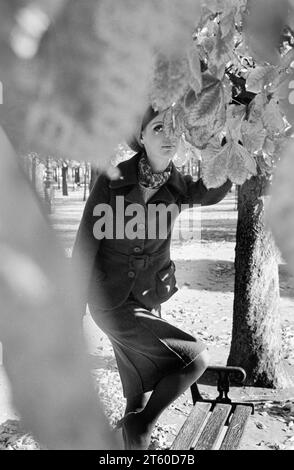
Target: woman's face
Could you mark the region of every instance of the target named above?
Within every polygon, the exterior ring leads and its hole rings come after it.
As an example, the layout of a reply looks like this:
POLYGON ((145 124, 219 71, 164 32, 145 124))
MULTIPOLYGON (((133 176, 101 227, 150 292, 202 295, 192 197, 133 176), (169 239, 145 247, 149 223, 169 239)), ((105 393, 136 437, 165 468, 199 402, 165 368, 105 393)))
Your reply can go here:
POLYGON ((163 130, 163 123, 164 113, 161 113, 149 122, 145 128, 142 133, 142 142, 145 148, 147 156, 152 167, 154 171, 163 171, 168 165, 170 161, 174 156, 177 149, 178 141, 172 141, 164 135, 163 130))

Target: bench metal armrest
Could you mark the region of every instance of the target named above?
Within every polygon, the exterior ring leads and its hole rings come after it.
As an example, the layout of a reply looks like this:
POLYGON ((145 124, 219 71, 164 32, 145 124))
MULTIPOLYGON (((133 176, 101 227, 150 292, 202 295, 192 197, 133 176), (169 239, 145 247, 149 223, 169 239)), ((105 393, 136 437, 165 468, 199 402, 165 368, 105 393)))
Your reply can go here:
POLYGON ((193 403, 194 404, 198 401, 205 401, 213 403, 221 403, 232 404, 234 408, 238 405, 242 404, 246 406, 250 406, 252 409, 252 415, 254 412, 254 404, 236 402, 232 403, 232 401, 228 396, 230 384, 230 378, 234 377, 235 382, 239 384, 243 384, 246 379, 246 373, 244 369, 240 367, 226 366, 208 366, 206 370, 213 372, 217 374, 217 388, 219 395, 213 400, 207 400, 203 399, 196 383, 191 386, 191 391, 193 403))

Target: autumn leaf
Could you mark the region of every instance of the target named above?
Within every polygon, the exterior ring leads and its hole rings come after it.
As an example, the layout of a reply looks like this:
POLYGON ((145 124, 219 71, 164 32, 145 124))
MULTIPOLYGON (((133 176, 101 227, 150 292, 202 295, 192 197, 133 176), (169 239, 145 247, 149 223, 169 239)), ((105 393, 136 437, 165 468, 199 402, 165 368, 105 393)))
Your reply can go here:
POLYGON ((286 54, 282 56, 281 61, 281 67, 284 68, 289 68, 294 60, 294 50, 292 49, 290 49, 286 54))
POLYGON ((203 164, 203 179, 207 187, 218 187, 222 184, 229 178, 234 183, 239 185, 244 183, 248 177, 256 174, 256 163, 254 159, 243 146, 235 142, 231 141, 222 146, 216 141, 212 145, 210 145, 202 152, 203 164))
POLYGON ((236 152, 231 157, 228 164, 227 173, 232 182, 239 185, 243 184, 246 180, 248 176, 248 171, 245 166, 243 160, 242 156, 240 153, 236 152))
POLYGON ((282 132, 284 131, 286 126, 282 115, 278 104, 272 100, 265 106, 265 109, 262 116, 262 120, 265 127, 270 133, 282 132))
POLYGON ((224 100, 225 104, 230 104, 232 101, 233 86, 231 82, 226 75, 225 75, 222 80, 222 82, 224 93, 224 100))
POLYGON ((206 53, 209 54, 212 52, 214 46, 214 42, 213 38, 209 37, 205 37, 200 43, 206 53))
POLYGON ((189 49, 188 54, 188 58, 191 74, 190 80, 189 82, 191 87, 192 87, 196 94, 200 92, 201 92, 202 86, 202 78, 200 61, 198 51, 195 46, 195 44, 193 44, 193 46, 189 49))
POLYGON ((226 182, 227 178, 228 157, 229 145, 225 145, 224 147, 220 148, 209 148, 202 156, 202 177, 205 184, 207 188, 215 188, 220 186, 226 182), (211 154, 208 152, 211 151, 211 154))
POLYGON ((202 76, 202 82, 203 84, 202 89, 204 90, 208 88, 213 87, 219 84, 219 79, 212 75, 207 72, 204 72, 202 76))
POLYGON ((247 121, 243 121, 241 127, 242 140, 245 147, 251 154, 260 150, 263 146, 267 133, 265 129, 263 128, 262 124, 258 125, 252 124, 247 121))
POLYGON ((210 70, 214 70, 212 69, 215 68, 216 75, 218 78, 222 78, 225 70, 225 65, 228 60, 228 56, 230 49, 230 45, 228 41, 224 38, 222 36, 221 26, 219 26, 217 32, 215 39, 214 47, 209 57, 210 70))
POLYGON ((238 143, 234 143, 235 147, 237 151, 241 156, 243 160, 243 163, 245 167, 249 173, 249 176, 253 176, 256 175, 257 171, 256 161, 255 159, 248 151, 244 146, 238 143))
POLYGON ((213 135, 217 135, 219 133, 224 129, 226 121, 226 107, 224 102, 221 102, 220 106, 217 113, 216 112, 215 119, 213 125, 213 135))
POLYGON ((240 185, 244 183, 248 177, 252 176, 256 174, 256 163, 254 159, 244 147, 234 141, 229 144, 228 157, 227 174, 231 181, 236 184, 240 185))
POLYGON ((248 121, 252 123, 260 122, 261 119, 264 113, 267 100, 264 94, 262 93, 256 95, 256 96, 251 102, 249 106, 249 116, 248 121))
POLYGON ((275 143, 270 137, 266 137, 264 144, 262 149, 266 154, 271 155, 275 152, 275 143))
POLYGON ((235 18, 234 11, 230 10, 229 10, 228 14, 222 16, 220 23, 220 26, 223 39, 224 38, 229 42, 232 38, 235 32, 235 18))
POLYGON ((212 138, 216 136, 223 130, 225 123, 225 112, 219 112, 216 118, 211 120, 208 124, 204 126, 200 126, 189 129, 185 129, 185 137, 188 142, 192 145, 198 149, 205 149, 210 142, 212 138))
POLYGON ((241 138, 241 126, 242 122, 239 120, 240 119, 227 117, 226 120, 226 136, 227 140, 234 141, 234 140, 239 141, 241 138))
POLYGON ((182 138, 181 138, 178 143, 177 147, 177 151, 173 159, 173 163, 178 167, 185 165, 186 162, 188 157, 188 145, 190 148, 190 145, 182 138))
POLYGON ((184 120, 185 128, 185 135, 188 142, 200 149, 204 149, 212 138, 223 130, 226 122, 226 107, 224 97, 224 92, 223 87, 218 80, 213 79, 209 75, 205 75, 203 81, 203 89, 201 93, 197 98, 193 92, 189 92, 185 97, 185 115, 184 120), (208 107, 211 103, 211 109, 208 107), (208 108, 206 110, 204 105, 208 108))
POLYGON ((180 104, 174 106, 167 109, 164 115, 163 124, 163 129, 165 136, 169 138, 172 141, 176 141, 183 133, 185 129, 184 126, 184 111, 180 104))
POLYGON ((223 91, 222 86, 220 81, 217 81, 214 85, 204 88, 202 92, 196 96, 195 94, 189 92, 186 97, 185 101, 186 113, 185 125, 190 128, 207 124, 211 119, 212 116, 217 110, 220 105, 223 95, 223 91))
POLYGON ((154 78, 150 94, 151 103, 155 109, 163 110, 179 100, 186 91, 189 86, 190 72, 188 61, 186 57, 176 57, 170 58, 158 53, 155 66, 154 78))
POLYGON ((255 69, 251 70, 247 76, 246 83, 246 89, 253 93, 259 93, 263 90, 265 85, 273 81, 277 75, 277 69, 273 66, 269 65, 267 66, 257 66, 255 69))
POLYGON ((227 107, 227 115, 228 119, 238 119, 241 121, 243 121, 246 115, 246 106, 244 105, 237 105, 231 104, 231 105, 227 107))
POLYGON ((241 126, 246 112, 246 108, 238 105, 228 105, 226 111, 226 128, 227 140, 232 140, 239 141, 241 138, 241 126))
MULTIPOLYGON (((212 137, 213 137, 214 133, 212 127, 212 125, 206 125, 204 126, 200 126, 185 130, 185 136, 186 140, 197 148, 201 149, 205 148, 212 137)), ((211 121, 211 124, 213 124, 213 121, 211 121)))

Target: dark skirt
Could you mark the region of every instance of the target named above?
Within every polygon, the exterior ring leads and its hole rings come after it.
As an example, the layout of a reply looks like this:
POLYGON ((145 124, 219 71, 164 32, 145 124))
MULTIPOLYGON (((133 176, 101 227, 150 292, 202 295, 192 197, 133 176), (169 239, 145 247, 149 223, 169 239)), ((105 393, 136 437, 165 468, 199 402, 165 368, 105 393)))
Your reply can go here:
POLYGON ((124 304, 113 310, 101 310, 94 304, 89 304, 90 312, 95 322, 101 330, 105 332, 112 344, 116 359, 125 398, 153 390, 157 383, 165 376, 171 373, 182 369, 195 360, 206 347, 201 341, 170 324, 158 316, 159 308, 155 308, 150 311, 133 298, 129 298, 124 304))

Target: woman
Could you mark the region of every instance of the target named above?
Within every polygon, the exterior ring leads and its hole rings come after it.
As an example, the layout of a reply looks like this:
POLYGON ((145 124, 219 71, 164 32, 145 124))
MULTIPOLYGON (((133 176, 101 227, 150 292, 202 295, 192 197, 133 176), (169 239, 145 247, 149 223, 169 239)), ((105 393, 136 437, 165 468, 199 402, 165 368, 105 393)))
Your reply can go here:
POLYGON ((162 411, 202 375, 207 365, 207 353, 201 341, 171 325, 158 316, 160 304, 166 301, 177 291, 174 264, 170 259, 171 232, 176 210, 169 218, 163 213, 167 207, 176 207, 180 211, 182 204, 199 204, 208 205, 216 203, 224 197, 231 187, 229 180, 221 188, 208 190, 200 179, 195 183, 190 176, 182 176, 171 162, 178 146, 163 134, 164 112, 158 114, 150 106, 144 115, 139 133, 129 145, 138 152, 135 156, 119 165, 121 178, 112 182, 104 175, 100 175, 88 199, 78 233, 73 256, 83 260, 83 275, 87 290, 86 297, 92 317, 98 326, 108 335, 114 350, 126 400, 125 415, 121 422, 126 449, 148 449, 152 430, 162 411), (164 219, 166 226, 166 236, 150 236, 150 226, 152 234, 164 219), (150 219, 149 210, 152 204, 155 208, 150 219))

